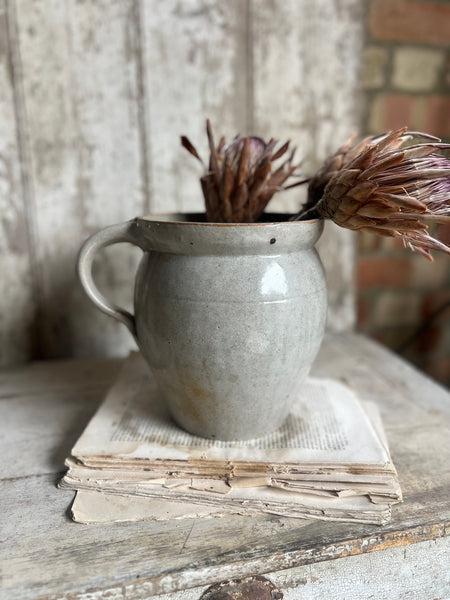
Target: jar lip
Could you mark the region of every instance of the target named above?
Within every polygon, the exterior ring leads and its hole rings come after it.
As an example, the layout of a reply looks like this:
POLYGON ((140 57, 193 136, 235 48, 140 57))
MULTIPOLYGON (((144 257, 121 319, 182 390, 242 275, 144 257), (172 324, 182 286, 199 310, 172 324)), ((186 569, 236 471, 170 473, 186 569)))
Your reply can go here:
POLYGON ((205 217, 197 213, 173 213, 166 215, 150 215, 133 219, 130 223, 134 236, 140 239, 140 248, 178 254, 219 255, 251 255, 258 254, 273 255, 300 251, 312 248, 320 237, 324 227, 324 219, 319 219, 308 221, 287 221, 290 215, 276 214, 280 220, 276 220, 271 213, 269 221, 257 223, 229 223, 219 224, 196 220, 185 220, 205 217))
POLYGON ((205 213, 190 213, 172 212, 170 213, 152 213, 137 217, 138 221, 166 224, 179 225, 195 225, 213 228, 222 227, 232 228, 233 227, 261 227, 269 225, 293 224, 298 226, 299 224, 310 225, 320 222, 323 219, 318 218, 307 220, 299 220, 295 221, 290 219, 297 213, 289 213, 269 212, 263 213, 263 220, 252 223, 232 223, 210 222, 206 221, 205 213))

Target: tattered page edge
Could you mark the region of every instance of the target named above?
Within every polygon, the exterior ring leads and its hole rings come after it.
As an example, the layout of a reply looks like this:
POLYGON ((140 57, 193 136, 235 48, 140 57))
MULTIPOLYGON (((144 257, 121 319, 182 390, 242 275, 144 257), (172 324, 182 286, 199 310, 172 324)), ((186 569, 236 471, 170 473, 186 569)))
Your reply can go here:
MULTIPOLYGON (((290 510, 308 507, 317 511, 337 510, 352 511, 364 510, 369 507, 371 511, 377 512, 384 509, 380 504, 372 505, 367 495, 346 497, 330 497, 314 496, 310 494, 294 493, 273 487, 247 488, 231 488, 230 492, 226 495, 191 489, 183 487, 171 489, 160 486, 139 484, 127 485, 120 485, 108 482, 98 484, 93 481, 72 482, 68 478, 63 481, 62 487, 67 489, 100 491, 104 493, 118 494, 122 495, 164 499, 168 501, 193 503, 229 507, 239 505, 260 510, 265 506, 270 507, 275 505, 283 509, 290 510)), ((394 503, 387 500, 386 505, 394 503)))
POLYGON ((253 503, 246 502, 240 503, 235 503, 231 506, 219 505, 215 506, 207 506, 203 504, 177 501, 164 499, 160 500, 147 497, 132 496, 115 492, 111 493, 94 490, 82 490, 77 492, 71 511, 72 517, 75 521, 88 524, 151 520, 166 520, 168 514, 177 519, 190 518, 196 518, 225 517, 231 514, 239 514, 248 517, 264 514, 274 514, 290 518, 314 519, 329 521, 354 522, 381 525, 389 521, 391 514, 391 509, 389 504, 374 506, 365 496, 363 505, 364 509, 360 506, 355 510, 348 507, 339 509, 340 499, 336 502, 334 507, 330 509, 317 508, 314 504, 310 506, 302 505, 281 506, 277 503, 269 504, 265 502, 253 503))
POLYGON ((180 476, 172 477, 168 474, 164 477, 155 477, 153 473, 142 471, 97 470, 79 466, 72 465, 61 482, 60 487, 75 487, 84 483, 94 484, 100 488, 105 485, 110 486, 114 485, 122 487, 140 485, 162 486, 168 488, 188 488, 226 494, 233 488, 237 489, 242 488, 277 487, 292 493, 305 493, 335 496, 352 495, 368 495, 387 496, 397 499, 401 499, 401 492, 397 477, 392 475, 381 482, 351 477, 351 480, 330 478, 295 480, 278 477, 238 477, 230 479, 224 479, 216 477, 198 477, 180 476))
POLYGON ((77 491, 71 507, 71 516, 76 523, 93 524, 140 521, 161 521, 198 518, 215 518, 237 513, 235 509, 226 507, 176 502, 133 496, 104 493, 100 491, 88 490, 77 491))

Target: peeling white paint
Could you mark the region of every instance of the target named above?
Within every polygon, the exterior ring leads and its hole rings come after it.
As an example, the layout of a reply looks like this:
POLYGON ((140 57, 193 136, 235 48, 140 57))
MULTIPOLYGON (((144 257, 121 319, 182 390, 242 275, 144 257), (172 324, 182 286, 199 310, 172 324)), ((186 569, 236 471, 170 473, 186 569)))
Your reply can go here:
MULTIPOLYGON (((7 287, 1 301, 0 336, 1 344, 0 365, 32 356, 34 342, 43 357, 102 354, 123 355, 135 345, 125 327, 97 312, 83 295, 74 274, 75 256, 84 237, 103 226, 152 211, 200 210, 203 206, 198 177, 202 168, 180 147, 179 134, 187 134, 206 155, 205 118, 211 117, 217 136, 251 133, 292 140, 305 160, 305 172, 310 172, 356 128, 358 119, 358 72, 362 33, 362 3, 357 0, 238 0, 134 1, 107 0, 62 3, 57 0, 8 0, 10 39, 2 32, 4 54, 0 59, 0 196, 5 234, 1 239, 20 243, 20 250, 4 248, 0 265, 7 287), (35 302, 38 310, 35 335, 30 329, 35 302), (10 78, 8 54, 13 52, 15 79, 10 78)), ((333 226, 324 235, 319 248, 328 276, 330 307, 329 327, 338 330, 348 329, 354 322, 352 281, 353 237, 333 226)), ((126 309, 131 304, 133 271, 140 256, 123 246, 107 251, 95 273, 100 287, 126 309)), ((271 210, 297 210, 304 197, 298 190, 274 200, 271 210)), ((0 15, 5 16, 5 0, 1 0, 0 15)))

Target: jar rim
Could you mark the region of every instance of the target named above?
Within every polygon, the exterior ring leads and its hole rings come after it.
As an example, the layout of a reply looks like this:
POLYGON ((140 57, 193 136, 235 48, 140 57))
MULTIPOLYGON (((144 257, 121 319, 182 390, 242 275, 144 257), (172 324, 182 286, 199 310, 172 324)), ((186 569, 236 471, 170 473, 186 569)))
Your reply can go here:
POLYGON ((305 220, 291 220, 297 213, 264 212, 262 216, 262 219, 256 222, 249 223, 235 222, 230 223, 214 222, 207 222, 205 213, 197 212, 170 212, 166 213, 151 213, 138 217, 137 220, 146 222, 182 225, 196 225, 208 227, 260 227, 270 225, 291 223, 296 225, 303 224, 313 224, 323 220, 319 218, 305 220))

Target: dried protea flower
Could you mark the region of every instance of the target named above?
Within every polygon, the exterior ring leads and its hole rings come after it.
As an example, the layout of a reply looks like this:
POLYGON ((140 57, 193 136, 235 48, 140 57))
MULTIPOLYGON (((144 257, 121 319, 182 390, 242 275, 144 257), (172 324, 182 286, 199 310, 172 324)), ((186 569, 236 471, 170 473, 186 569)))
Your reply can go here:
MULTIPOLYGON (((223 136, 216 147, 210 122, 207 120, 207 131, 210 153, 209 164, 200 180, 206 206, 206 217, 209 222, 257 222, 270 200, 277 191, 288 189, 305 182, 299 181, 287 186, 283 185, 289 177, 295 176, 298 166, 293 164, 295 149, 290 152, 288 156, 277 168, 273 163, 286 154, 289 148, 289 141, 278 147, 278 142, 272 139, 267 143, 258 137, 236 137, 229 145, 223 136)), ((205 166, 197 151, 187 137, 181 136, 181 144, 205 166)))
POLYGON ((422 133, 408 132, 406 127, 382 135, 369 137, 354 146, 352 138, 334 155, 328 159, 322 168, 310 181, 307 202, 304 209, 297 218, 317 216, 331 219, 339 225, 351 229, 371 232, 402 239, 405 246, 421 253, 432 261, 430 250, 439 250, 450 254, 450 247, 433 238, 428 231, 428 225, 435 222, 450 223, 450 161, 442 154, 442 150, 450 150, 450 145, 441 143, 439 139, 422 133), (428 141, 403 147, 404 143, 412 141, 415 136, 428 141))

